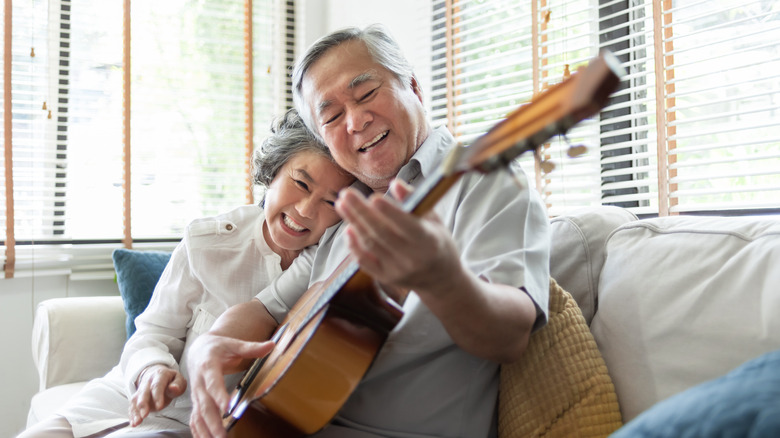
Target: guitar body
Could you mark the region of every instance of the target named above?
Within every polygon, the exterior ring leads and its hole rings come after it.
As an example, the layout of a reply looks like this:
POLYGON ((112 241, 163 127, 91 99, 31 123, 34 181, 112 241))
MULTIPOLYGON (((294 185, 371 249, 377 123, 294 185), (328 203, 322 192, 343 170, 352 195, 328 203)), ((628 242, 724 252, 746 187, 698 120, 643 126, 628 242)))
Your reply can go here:
POLYGON ((277 344, 249 386, 244 399, 237 404, 236 409, 224 420, 230 438, 303 436, 314 433, 326 426, 346 401, 367 371, 392 328, 403 315, 399 307, 381 294, 372 279, 358 271, 347 284, 321 310, 316 307, 322 291, 322 285, 315 285, 306 292, 279 327, 277 344))

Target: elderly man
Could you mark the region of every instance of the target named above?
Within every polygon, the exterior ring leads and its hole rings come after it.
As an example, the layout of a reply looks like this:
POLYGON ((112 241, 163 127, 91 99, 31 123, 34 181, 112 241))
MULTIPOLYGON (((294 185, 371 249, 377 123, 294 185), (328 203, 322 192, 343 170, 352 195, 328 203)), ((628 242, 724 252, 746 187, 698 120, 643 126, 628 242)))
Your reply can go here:
POLYGON ((468 174, 459 180, 435 206, 435 213, 420 219, 403 211, 397 202, 433 173, 455 142, 445 128, 433 129, 425 117, 420 86, 394 40, 381 28, 374 26, 363 29, 344 29, 318 40, 298 63, 293 75, 295 104, 310 129, 325 141, 337 163, 357 177, 373 194, 366 197, 353 187, 341 193, 335 207, 345 222, 324 236, 316 252, 300 257, 287 272, 252 301, 229 309, 189 352, 194 409, 190 424, 195 437, 225 436, 221 418, 230 401, 222 376, 245 368, 249 359, 266 355, 272 346, 267 340, 294 303, 310 285, 326 279, 350 252, 363 270, 389 290, 410 290, 401 301, 405 315, 391 332, 370 369, 331 424, 316 436, 363 437, 389 436, 398 437, 486 437, 494 435, 499 363, 516 361, 524 353, 530 333, 546 322, 549 269, 549 242, 547 213, 536 192, 520 189, 508 173, 468 174))

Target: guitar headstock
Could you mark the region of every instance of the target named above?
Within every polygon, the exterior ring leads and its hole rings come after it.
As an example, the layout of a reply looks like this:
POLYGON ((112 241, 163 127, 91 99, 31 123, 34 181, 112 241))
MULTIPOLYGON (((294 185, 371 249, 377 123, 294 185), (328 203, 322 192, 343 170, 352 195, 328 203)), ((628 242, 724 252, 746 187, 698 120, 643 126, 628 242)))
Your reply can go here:
POLYGON ((580 121, 595 114, 606 105, 609 96, 617 87, 624 72, 617 59, 613 54, 605 51, 595 58, 585 67, 580 69, 565 80, 534 97, 531 102, 520 107, 469 146, 455 153, 447 167, 455 171, 477 170, 486 173, 506 166, 513 160, 525 152, 534 151, 555 135, 563 134, 580 121))

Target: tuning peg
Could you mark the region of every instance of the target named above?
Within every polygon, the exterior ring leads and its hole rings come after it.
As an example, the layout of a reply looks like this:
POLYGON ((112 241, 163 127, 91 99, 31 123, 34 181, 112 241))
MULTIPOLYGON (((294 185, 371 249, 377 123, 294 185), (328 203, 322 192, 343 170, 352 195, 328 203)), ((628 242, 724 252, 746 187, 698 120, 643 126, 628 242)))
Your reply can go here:
POLYGON ((587 152, 587 147, 584 145, 576 145, 574 146, 570 146, 567 152, 567 153, 570 158, 574 158, 579 156, 582 155, 587 152))
POLYGON ((544 173, 550 173, 555 169, 555 165, 552 161, 546 160, 540 162, 540 165, 544 173))

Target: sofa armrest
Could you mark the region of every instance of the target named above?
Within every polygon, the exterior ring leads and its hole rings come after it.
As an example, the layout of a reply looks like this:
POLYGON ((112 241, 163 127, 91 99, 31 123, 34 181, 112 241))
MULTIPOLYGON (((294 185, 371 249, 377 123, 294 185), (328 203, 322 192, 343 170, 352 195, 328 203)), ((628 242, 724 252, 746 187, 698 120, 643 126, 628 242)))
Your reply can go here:
POLYGON ((74 297, 50 299, 42 302, 37 306, 32 335, 32 350, 34 362, 38 370, 40 391, 59 385, 90 380, 104 375, 118 363, 126 338, 124 307, 120 296, 106 296, 104 297, 74 297))

